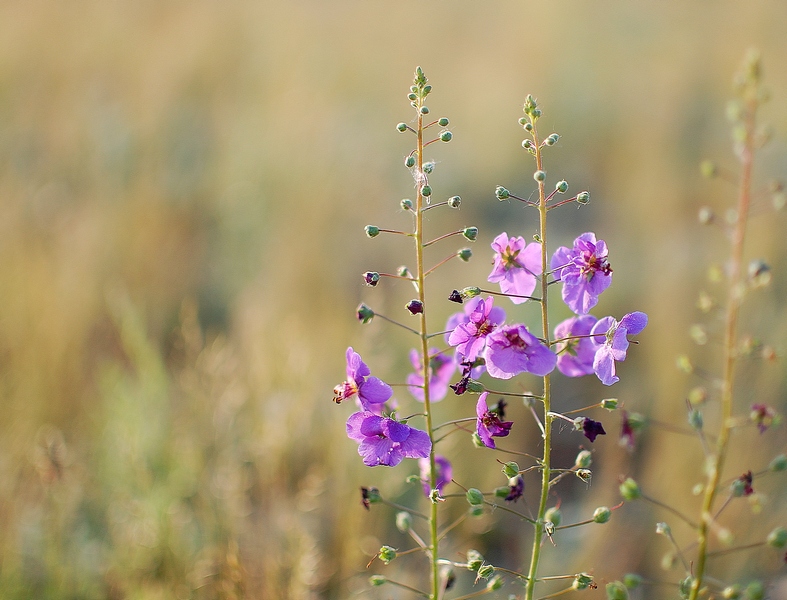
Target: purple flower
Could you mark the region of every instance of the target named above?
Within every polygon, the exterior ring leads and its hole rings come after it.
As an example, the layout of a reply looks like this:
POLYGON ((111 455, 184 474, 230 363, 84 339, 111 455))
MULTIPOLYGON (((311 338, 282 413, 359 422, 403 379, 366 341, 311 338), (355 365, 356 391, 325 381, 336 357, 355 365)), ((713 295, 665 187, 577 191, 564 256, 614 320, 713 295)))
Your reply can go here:
POLYGON ((778 415, 774 409, 764 404, 756 403, 751 406, 750 418, 757 426, 760 434, 764 433, 771 425, 778 423, 779 419, 778 415))
MULTIPOLYGON (((429 361, 429 391, 430 401, 436 402, 442 400, 447 394, 449 382, 456 368, 453 358, 435 349, 431 349, 429 361)), ((410 359, 415 372, 408 375, 407 379, 408 389, 416 400, 423 402, 424 398, 422 366, 419 352, 413 348, 410 353, 410 359)))
POLYGON ((380 412, 383 404, 392 396, 392 390, 390 386, 376 377, 370 377, 370 369, 362 360, 359 354, 349 347, 346 352, 346 358, 347 364, 346 368, 347 380, 334 388, 334 400, 337 404, 357 394, 360 405, 363 409, 374 412, 380 412))
POLYGON ((493 437, 507 437, 514 422, 503 422, 497 412, 490 411, 487 405, 486 400, 489 392, 484 392, 479 398, 476 409, 477 415, 477 432, 484 445, 490 448, 496 448, 493 437))
POLYGON ((523 496, 524 490, 524 478, 520 475, 518 475, 509 481, 509 494, 505 497, 505 501, 512 502, 516 501, 523 496))
POLYGON ((641 312, 628 313, 618 322, 612 317, 605 317, 599 320, 591 330, 591 334, 600 345, 596 353, 593 364, 593 370, 604 385, 611 385, 620 380, 615 374, 615 361, 621 361, 625 360, 629 342, 626 335, 635 335, 641 332, 647 324, 648 318, 646 314, 641 312))
POLYGON ((358 452, 363 458, 364 464, 368 466, 396 466, 405 458, 423 458, 428 457, 431 450, 431 442, 427 433, 410 427, 406 424, 387 417, 383 417, 367 411, 361 411, 351 415, 346 424, 346 430, 349 438, 360 442, 358 452))
POLYGON ((595 239, 595 233, 584 233, 574 240, 573 250, 563 246, 558 248, 552 258, 550 266, 554 273, 555 280, 563 280, 562 298, 571 310, 578 314, 586 314, 597 304, 599 295, 611 284, 612 274, 612 269, 607 259, 608 250, 604 241, 595 239))
MULTIPOLYGON (((564 375, 568 377, 578 377, 593 374, 593 362, 598 346, 594 338, 586 337, 579 337, 575 339, 567 340, 556 345, 557 361, 557 368, 564 375)), ((565 320, 557 325, 554 331, 556 339, 578 336, 588 336, 591 330, 597 321, 596 317, 589 315, 582 315, 565 320)))
POLYGON ((512 325, 499 328, 488 336, 484 356, 488 373, 493 377, 500 379, 508 379, 522 372, 529 372, 536 375, 543 376, 549 373, 554 369, 557 359, 556 355, 530 333, 524 325, 512 325))
MULTIPOLYGON (((445 457, 435 454, 436 480, 435 488, 442 495, 443 488, 452 480, 452 467, 450 462, 445 457)), ((432 490, 430 486, 430 462, 428 456, 418 460, 420 472, 420 478, 422 482, 424 493, 428 498, 432 490)))
POLYGON ((460 322, 449 335, 448 343, 452 346, 456 346, 466 361, 474 361, 484 348, 486 337, 503 323, 505 319, 505 313, 500 307, 493 307, 494 298, 490 296, 484 300, 475 303, 469 313, 467 322, 460 322))
MULTIPOLYGON (((507 234, 503 232, 495 238, 491 246, 495 252, 493 269, 488 278, 489 282, 500 284, 501 292, 520 296, 528 296, 532 294, 536 284, 536 277, 542 273, 541 254, 541 245, 535 242, 528 245, 522 237, 516 237, 508 238, 507 234)), ((516 304, 526 302, 527 298, 510 297, 511 301, 516 304)))
POLYGON ((577 427, 582 429, 584 435, 593 443, 598 435, 606 435, 606 433, 601 422, 595 421, 586 417, 581 417, 576 421, 577 427))

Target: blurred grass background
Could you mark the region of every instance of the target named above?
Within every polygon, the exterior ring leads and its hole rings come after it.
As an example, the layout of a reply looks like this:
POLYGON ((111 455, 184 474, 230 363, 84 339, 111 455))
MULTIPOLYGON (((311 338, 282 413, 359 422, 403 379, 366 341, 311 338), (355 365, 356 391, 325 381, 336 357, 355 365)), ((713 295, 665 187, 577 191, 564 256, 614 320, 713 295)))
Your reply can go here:
MULTIPOLYGON (((703 203, 723 211, 736 195, 734 186, 699 178, 698 163, 708 155, 735 169, 724 112, 732 76, 748 46, 760 47, 773 100, 763 111, 776 140, 759 155, 759 187, 784 175, 787 156, 787 4, 764 0, 679 3, 472 1, 398 2, 47 2, 10 0, 0 4, 0 282, 0 385, 5 416, 0 423, 0 598, 407 598, 392 588, 368 591, 366 563, 382 543, 409 548, 387 509, 362 511, 357 487, 378 484, 390 498, 416 502, 419 490, 402 482, 413 463, 389 471, 364 469, 343 428, 349 410, 332 405, 331 389, 344 378, 344 349, 352 344, 385 380, 404 380, 410 339, 378 322, 359 329, 352 313, 360 300, 395 315, 408 295, 402 287, 364 289, 358 273, 412 261, 402 240, 364 238, 362 225, 407 226, 397 201, 412 194, 412 181, 401 160, 410 148, 393 126, 412 117, 405 97, 415 66, 421 64, 434 86, 430 108, 451 118, 454 142, 434 148, 436 197, 463 196, 462 212, 430 219, 434 235, 470 223, 482 228, 472 264, 440 273, 432 293, 485 281, 491 255, 488 244, 499 231, 530 236, 535 215, 493 199, 496 184, 527 195, 534 186, 516 122, 526 93, 537 95, 544 110, 543 126, 564 136, 547 157, 549 177, 592 192, 590 207, 555 213, 553 242, 568 244, 579 232, 594 230, 610 244, 616 283, 600 302, 599 315, 646 310, 651 324, 621 370, 626 374, 613 391, 595 382, 562 382, 558 388, 569 409, 615 394, 632 409, 669 423, 684 424, 686 392, 698 382, 675 372, 675 356, 686 351, 714 370, 713 330, 709 347, 693 349, 687 328, 700 317, 694 305, 709 263, 721 264, 727 251, 722 232, 698 228, 695 215, 703 203)), ((618 448, 616 414, 605 418, 610 435, 596 443, 593 486, 573 482, 560 491, 567 523, 616 502, 618 476, 634 474, 651 494, 696 514, 699 500, 690 494, 702 460, 697 442, 649 429, 633 455, 618 448)), ((652 529, 666 514, 637 503, 615 513, 609 526, 571 531, 546 553, 543 574, 572 572, 592 566, 601 583, 633 569, 656 579, 678 579, 658 566, 669 547, 652 529)), ((749 255, 768 259, 775 283, 749 303, 743 328, 785 350, 785 220, 766 216, 753 221, 749 255)), ((455 560, 471 545, 512 569, 526 559, 529 529, 497 516, 467 524, 445 550, 455 560)), ((755 480, 763 511, 740 500, 727 516, 748 524, 737 533, 740 544, 754 541, 786 518, 784 479, 755 480)), ((785 365, 751 362, 741 382, 741 412, 757 400, 785 410, 785 365)), ((736 435, 730 474, 759 469, 786 446, 784 430, 736 435)), ((500 485, 497 464, 455 439, 456 478, 472 485, 500 485)), ((785 574, 775 553, 758 552, 715 560, 716 574, 785 574)), ((522 426, 507 446, 534 452, 537 438, 520 406, 512 408, 522 426)), ((467 414, 471 402, 449 399, 437 407, 439 419, 467 414)), ((556 455, 570 464, 581 442, 565 431, 556 455)), ((416 582, 417 560, 411 559, 384 572, 416 582)), ((639 598, 674 597, 674 589, 655 587, 639 598)), ((511 318, 533 318, 529 308, 508 309, 511 318)), ((438 322, 454 310, 445 302, 438 322)))

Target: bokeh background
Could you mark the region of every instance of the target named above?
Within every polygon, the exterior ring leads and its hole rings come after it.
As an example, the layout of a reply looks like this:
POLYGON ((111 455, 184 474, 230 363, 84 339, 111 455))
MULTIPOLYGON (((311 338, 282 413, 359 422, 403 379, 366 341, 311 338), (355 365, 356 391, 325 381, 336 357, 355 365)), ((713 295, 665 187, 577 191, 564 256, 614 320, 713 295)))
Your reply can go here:
MULTIPOLYGON (((360 300, 403 320, 408 290, 393 284, 364 288, 359 273, 413 263, 409 245, 397 237, 366 239, 362 226, 407 227, 398 201, 413 194, 412 180, 401 162, 412 142, 393 127, 413 117, 405 96, 416 64, 424 68, 433 85, 432 114, 450 116, 454 142, 433 147, 435 197, 463 196, 461 212, 432 213, 428 225, 434 235, 470 224, 482 230, 470 265, 452 264, 434 277, 435 329, 454 310, 442 297, 453 287, 484 283, 496 233, 531 236, 535 214, 494 199, 495 184, 527 196, 534 188, 517 121, 527 92, 538 97, 545 114, 540 126, 563 136, 547 156, 549 177, 592 192, 589 207, 554 212, 552 240, 564 244, 592 229, 610 245, 616 282, 599 304, 599 315, 645 310, 652 320, 611 391, 595 381, 560 381, 557 390, 566 411, 614 395, 630 409, 683 428, 688 389, 708 382, 676 371, 676 355, 687 353, 712 374, 718 373, 719 323, 696 310, 699 290, 721 297, 723 286, 708 283, 707 268, 722 265, 727 249, 723 227, 699 227, 696 210, 709 204, 722 216, 735 197, 735 185, 701 179, 697 165, 707 156, 736 173, 725 109, 734 73, 749 46, 761 49, 771 101, 762 112, 775 140, 758 155, 756 214, 747 255, 768 260, 775 282, 749 299, 741 328, 785 354, 787 281, 785 215, 772 213, 770 181, 787 176, 787 4, 766 0, 697 2, 471 1, 51 2, 9 0, 0 4, 0 388, 0 598, 405 598, 393 587, 369 590, 365 579, 375 571, 418 584, 420 564, 414 557, 365 568, 380 544, 410 548, 387 507, 364 512, 357 488, 375 484, 396 502, 424 504, 418 488, 403 480, 417 469, 411 460, 393 470, 363 468, 343 423, 353 407, 331 403, 331 389, 344 378, 344 350, 352 344, 387 381, 403 381, 408 369, 409 336, 378 321, 360 328, 353 313, 360 300), (708 323, 709 343, 697 348, 688 327, 703 319, 708 323)), ((570 481, 556 495, 568 523, 618 501, 617 478, 632 474, 651 495, 696 516, 703 451, 696 439, 651 427, 631 453, 618 446, 619 415, 604 414, 608 435, 595 443, 593 485, 570 481)), ((603 598, 603 583, 630 571, 674 583, 681 572, 660 567, 670 544, 654 534, 654 522, 667 519, 683 545, 692 539, 680 522, 651 505, 629 504, 606 525, 568 531, 545 550, 544 575, 592 569, 602 586, 586 597, 603 598)), ((516 569, 527 559, 530 531, 515 519, 498 514, 464 523, 444 549, 456 561, 472 546, 497 564, 516 569)), ((785 479, 775 476, 755 478, 756 501, 737 500, 725 514, 739 544, 752 543, 787 519, 785 479)), ((754 359, 746 359, 738 395, 741 415, 756 401, 785 410, 785 362, 754 359)), ((784 427, 759 435, 750 428, 735 434, 729 476, 761 469, 786 446, 784 427)), ((447 443, 459 482, 487 488, 502 484, 496 457, 453 435, 447 443)), ((711 572, 726 581, 765 575, 776 586, 786 567, 776 551, 759 550, 712 560, 711 572)), ((510 408, 518 424, 506 447, 538 453, 538 436, 519 405, 510 408)), ((585 438, 563 430, 555 458, 569 466, 585 438)), ((472 414, 473 400, 463 396, 437 405, 440 419, 472 414)), ((675 598, 675 587, 653 585, 636 598, 675 598)), ((510 319, 536 320, 532 307, 508 307, 510 319)), ((461 500, 445 507, 446 521, 466 510, 461 500)), ((471 590, 469 574, 460 577, 458 590, 471 590)), ((433 260, 455 249, 444 241, 433 260)), ((536 484, 533 477, 526 495, 532 507, 536 484)), ((706 423, 716 423, 712 404, 705 411, 706 423)), ((524 378, 510 389, 538 385, 524 378)))

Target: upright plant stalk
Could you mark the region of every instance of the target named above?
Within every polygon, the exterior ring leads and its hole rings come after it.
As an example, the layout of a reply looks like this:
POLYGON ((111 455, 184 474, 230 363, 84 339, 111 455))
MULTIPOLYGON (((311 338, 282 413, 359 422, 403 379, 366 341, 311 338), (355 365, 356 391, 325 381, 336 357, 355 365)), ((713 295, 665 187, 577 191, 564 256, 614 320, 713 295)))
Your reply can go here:
POLYGON ((716 454, 711 459, 702 507, 701 519, 698 529, 698 551, 696 567, 690 593, 689 600, 697 600, 703 583, 708 553, 709 532, 713 522, 713 507, 726 459, 733 416, 734 385, 737 354, 737 324, 743 295, 742 267, 745 236, 751 201, 751 180, 755 140, 755 115, 757 107, 756 82, 754 91, 749 90, 746 98, 742 125, 745 133, 740 152, 741 170, 736 224, 733 232, 730 265, 729 285, 725 319, 724 350, 724 364, 721 399, 721 422, 716 447, 716 454))
MULTIPOLYGON (((526 589, 526 600, 532 600, 535 586, 542 542, 545 529, 545 516, 547 505, 551 470, 550 466, 552 426, 553 417, 551 413, 551 386, 550 375, 545 375, 543 380, 544 434, 544 448, 541 466, 542 472, 541 494, 537 516, 534 526, 535 530, 530 564, 526 589)), ((549 346, 549 328, 547 296, 548 292, 547 215, 545 185, 542 178, 538 181, 539 199, 539 233, 541 245, 541 264, 542 268, 541 283, 541 303, 542 333, 545 345, 549 346)), ((534 122, 531 116, 531 122, 533 126, 532 135, 535 146, 535 156, 537 172, 542 172, 542 152, 534 122)))

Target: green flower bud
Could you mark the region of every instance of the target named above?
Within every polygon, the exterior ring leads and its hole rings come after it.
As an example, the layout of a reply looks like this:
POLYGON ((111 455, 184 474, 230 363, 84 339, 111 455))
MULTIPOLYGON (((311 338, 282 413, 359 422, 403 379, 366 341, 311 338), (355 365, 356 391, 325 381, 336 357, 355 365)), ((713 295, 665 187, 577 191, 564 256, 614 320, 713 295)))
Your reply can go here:
POLYGON ((643 579, 640 575, 632 573, 624 574, 623 582, 627 589, 634 589, 641 585, 643 579))
POLYGON ((432 190, 430 186, 425 184, 422 188, 421 192, 424 197, 428 197, 432 195, 432 190))
POLYGON ((703 422, 702 411, 695 409, 689 410, 688 419, 689 423, 692 428, 698 431, 702 430, 703 426, 703 422))
POLYGON ((401 277, 409 277, 411 274, 407 266, 403 265, 397 268, 397 275, 401 277))
POLYGON ((411 102, 415 102, 417 99, 417 95, 414 93, 410 93, 407 97, 411 102))
POLYGON ((380 232, 379 227, 371 225, 367 225, 366 227, 365 225, 365 231, 366 235, 370 238, 373 238, 377 236, 380 232))
POLYGON ((532 132, 533 130, 533 125, 529 122, 524 125, 524 129, 529 132, 532 132))
POLYGON ((380 575, 374 575, 369 578, 369 582, 371 586, 378 587, 386 583, 388 579, 384 576, 380 575))
POLYGON ((495 591, 500 589, 504 584, 504 579, 500 575, 496 575, 491 578, 487 584, 486 589, 491 591, 495 591))
POLYGON ((613 411, 618 408, 619 401, 615 397, 610 399, 603 399, 601 402, 601 407, 608 410, 613 411))
POLYGON ((595 509, 593 516, 593 520, 595 523, 602 524, 606 523, 610 520, 611 516, 611 511, 607 506, 603 506, 595 509))
POLYGON ((742 595, 742 590, 739 584, 734 584, 727 587, 722 591, 722 597, 726 600, 739 600, 742 595))
POLYGON ((533 141, 529 139, 525 139, 522 143, 522 147, 527 150, 531 150, 535 147, 533 141))
POLYGON ((484 557, 478 551, 471 549, 467 553, 467 566, 468 570, 475 572, 483 565, 484 557))
POLYGON ((440 117, 442 118, 438 119, 438 125, 442 127, 444 127, 448 125, 449 123, 449 119, 445 117, 440 117))
POLYGON ((749 583, 746 588, 745 593, 747 600, 763 600, 765 597, 765 588, 762 582, 756 580, 749 583))
POLYGON ((396 516, 396 526, 399 531, 403 533, 409 531, 412 526, 412 516, 409 512, 405 511, 399 511, 396 516))
POLYGON ((484 392, 485 388, 483 384, 473 379, 469 379, 467 385, 467 391, 474 394, 480 394, 484 392))
POLYGON ((545 141, 546 145, 551 146, 555 145, 559 139, 561 137, 556 133, 551 133, 553 134, 549 135, 545 141))
POLYGON ((689 330, 689 334, 692 340, 698 345, 703 345, 707 344, 708 340, 708 335, 706 329, 703 325, 697 324, 693 324, 689 330))
POLYGON ((409 199, 402 199, 400 203, 400 205, 403 210, 407 210, 411 211, 414 210, 414 206, 412 201, 409 199))
POLYGON ((494 492, 494 496, 498 498, 505 498, 509 495, 510 491, 510 487, 508 486, 502 486, 504 487, 499 487, 495 488, 494 492))
POLYGON ((410 155, 408 155, 405 161, 406 168, 410 168, 414 167, 416 160, 414 156, 410 155))
POLYGON ((356 311, 356 315, 358 320, 363 324, 368 324, 372 320, 375 315, 374 311, 365 304, 361 303, 358 307, 356 311))
POLYGON ((453 208, 458 209, 460 206, 461 202, 461 198, 457 195, 458 196, 453 196, 448 199, 447 203, 450 208, 453 208))
POLYGON ((641 491, 637 483, 632 478, 628 478, 619 486, 620 492, 622 497, 627 501, 633 501, 641 498, 641 491))
POLYGON ((572 585, 572 589, 577 590, 583 590, 588 588, 595 583, 594 582, 593 578, 590 574, 586 573, 580 573, 575 576, 574 582, 573 580, 572 585))
POLYGON ((477 571, 478 577, 485 579, 489 579, 494 574, 495 568, 491 565, 487 564, 483 564, 477 571))
POLYGON ((552 507, 546 511, 544 516, 545 520, 553 523, 555 527, 559 526, 562 520, 562 514, 560 510, 556 507, 552 507))
POLYGON ((783 454, 775 456, 769 464, 768 469, 773 472, 779 472, 787 470, 787 455, 783 454))
POLYGON ((588 204, 590 200, 590 196, 588 192, 587 191, 583 191, 578 194, 576 200, 578 204, 583 205, 588 204))
POLYGON ((692 576, 688 576, 679 582, 679 592, 682 598, 689 598, 690 591, 694 582, 694 578, 692 576))
POLYGON ((483 493, 479 490, 475 488, 469 488, 466 493, 466 498, 469 504, 474 506, 483 504, 484 500, 483 493))
POLYGON ((432 87, 431 85, 425 85, 423 89, 424 96, 428 95, 431 91, 432 87))
POLYGON ((463 236, 470 241, 474 241, 477 239, 478 231, 478 227, 467 227, 462 232, 463 236))
POLYGON ((462 261, 467 262, 469 261, 472 256, 472 251, 468 248, 464 248, 457 251, 457 255, 462 261))
POLYGON ((418 475, 412 474, 405 478, 405 483, 409 484, 413 484, 420 483, 421 481, 420 477, 418 475))
POLYGON ((716 535, 718 539, 724 546, 731 547, 734 542, 734 536, 730 530, 722 527, 716 531, 716 535))
POLYGON ((542 114, 542 113, 541 109, 537 108, 534 108, 531 112, 532 116, 534 119, 538 119, 542 114))
POLYGON ((505 188, 501 186, 497 186, 495 190, 495 194, 497 198, 497 199, 501 201, 509 198, 510 196, 510 192, 505 188))
POLYGON ((389 546, 382 546, 378 554, 381 561, 386 565, 396 558, 397 554, 396 550, 389 546))
POLYGON ((509 478, 516 477, 519 473, 520 469, 518 464, 514 461, 511 461, 504 463, 502 471, 505 476, 509 478))
POLYGON ((423 163, 422 168, 423 172, 426 174, 431 174, 434 170, 436 163, 433 161, 428 161, 423 163))
POLYGON ((716 177, 718 174, 718 170, 717 166, 712 160, 706 160, 701 163, 700 167, 700 171, 703 177, 710 179, 716 177))
POLYGON ((476 506, 471 506, 469 510, 469 514, 474 517, 479 517, 483 515, 484 513, 484 509, 483 505, 474 505, 476 506))
POLYGON ((787 530, 783 527, 777 527, 769 533, 767 537, 767 541, 768 545, 775 548, 780 549, 784 548, 787 544, 787 530))
POLYGON ((533 176, 534 180, 538 182, 542 182, 544 181, 546 177, 546 173, 545 172, 541 170, 536 170, 533 176))
POLYGON ((578 454, 575 460, 575 467, 580 468, 587 468, 591 466, 592 462, 592 453, 587 450, 581 450, 578 454))
POLYGON ((568 184, 564 179, 556 184, 556 189, 558 193, 564 193, 568 190, 568 184))
POLYGON ((629 596, 628 591, 626 587, 622 582, 618 581, 614 581, 606 584, 606 594, 608 600, 628 600, 629 596))
POLYGON ((708 392, 703 386, 698 386, 689 391, 688 398, 691 405, 699 405, 704 404, 707 400, 708 396, 708 392))
POLYGON ((419 110, 420 114, 425 115, 429 114, 429 108, 426 106, 421 106, 421 107, 419 110))
POLYGON ((443 142, 450 142, 453 136, 452 132, 450 131, 444 131, 440 133, 439 139, 443 142))
POLYGON ((396 127, 399 132, 403 132, 407 131, 407 124, 403 122, 399 122, 396 127))
POLYGON ((676 360, 676 364, 679 370, 680 370, 686 374, 690 374, 694 372, 694 368, 689 357, 685 355, 679 355, 676 360))
POLYGON ((524 126, 529 123, 526 117, 522 117, 518 119, 518 123, 522 126, 524 126))

